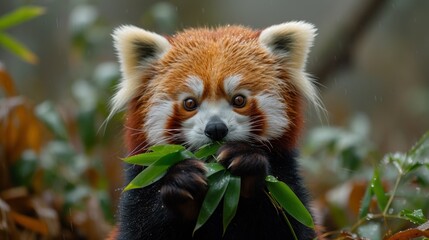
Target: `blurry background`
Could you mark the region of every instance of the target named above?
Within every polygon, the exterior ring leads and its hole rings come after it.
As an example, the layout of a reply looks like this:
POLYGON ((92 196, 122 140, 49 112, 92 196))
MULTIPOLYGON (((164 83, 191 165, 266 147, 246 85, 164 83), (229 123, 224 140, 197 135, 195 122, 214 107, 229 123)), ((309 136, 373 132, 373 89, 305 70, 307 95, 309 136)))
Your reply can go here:
POLYGON ((0 8, 0 14, 6 13, 23 4, 31 4, 46 7, 46 13, 39 18, 11 29, 11 33, 36 53, 40 60, 36 65, 26 64, 1 48, 0 55, 3 63, 14 78, 21 93, 31 98, 37 103, 47 99, 58 101, 67 101, 72 94, 71 85, 80 79, 90 80, 97 65, 104 62, 116 62, 110 34, 114 28, 122 24, 132 24, 163 34, 171 34, 186 27, 213 26, 225 24, 240 24, 257 28, 264 28, 271 25, 292 20, 304 20, 315 24, 319 32, 309 60, 309 70, 321 84, 320 90, 329 114, 329 123, 333 125, 345 124, 349 118, 358 112, 365 114, 369 119, 373 127, 371 138, 387 150, 406 149, 429 125, 429 69, 426 64, 429 60, 429 33, 427 29, 429 4, 425 1, 374 1, 354 1, 350 0, 308 1, 253 0, 231 1, 120 1, 22 1, 15 1, 3 1, 0 8), (327 63, 337 65, 327 73, 321 67, 326 67, 327 63), (367 17, 362 11, 370 12, 367 17), (324 74, 318 77, 319 72, 324 74))
MULTIPOLYGON (((8 91, 0 91, 2 99, 2 136, 1 161, 9 164, 2 164, 0 203, 0 211, 8 212, 15 208, 17 214, 0 227, 2 233, 20 234, 20 230, 27 229, 27 235, 50 234, 57 237, 60 231, 64 238, 101 238, 108 232, 113 221, 113 214, 122 185, 120 157, 124 156, 121 138, 121 116, 117 116, 105 128, 101 126, 108 113, 107 102, 119 77, 118 67, 110 35, 115 27, 125 24, 131 24, 162 34, 170 34, 188 27, 211 26, 238 24, 262 29, 271 25, 293 20, 304 20, 317 25, 318 35, 309 58, 308 71, 316 78, 328 114, 319 118, 310 108, 307 136, 303 138, 303 163, 308 180, 321 204, 326 204, 327 192, 345 178, 368 179, 367 171, 359 171, 361 162, 378 162, 386 152, 407 151, 429 127, 429 29, 429 2, 414 0, 371 1, 335 0, 316 1, 302 0, 228 0, 208 1, 193 0, 183 1, 118 1, 84 0, 65 1, 43 0, 16 0, 0 2, 0 17, 24 5, 43 6, 44 14, 30 21, 16 26, 5 31, 34 52, 38 59, 37 63, 30 65, 0 46, 0 61, 15 86, 15 95, 19 95, 24 107, 11 125, 7 125, 7 116, 13 116, 13 104, 7 101, 8 91), (337 172, 340 177, 334 177, 321 188, 316 180, 328 171, 337 172), (54 224, 42 231, 36 231, 34 216, 54 224), (339 166, 345 173, 338 173, 336 166, 326 170, 328 164, 339 165, 316 158, 319 157, 344 161, 339 166), (318 148, 321 142, 337 145, 322 157, 318 148), (32 204, 12 206, 17 198, 32 204), (34 123, 35 128, 26 131, 11 130, 26 127, 34 123), (349 172, 361 172, 357 178, 349 172), (34 218, 22 220, 26 215, 34 218), (21 140, 30 136, 33 140, 21 140)), ((326 226, 334 228, 345 227, 340 219, 334 219, 326 226)))

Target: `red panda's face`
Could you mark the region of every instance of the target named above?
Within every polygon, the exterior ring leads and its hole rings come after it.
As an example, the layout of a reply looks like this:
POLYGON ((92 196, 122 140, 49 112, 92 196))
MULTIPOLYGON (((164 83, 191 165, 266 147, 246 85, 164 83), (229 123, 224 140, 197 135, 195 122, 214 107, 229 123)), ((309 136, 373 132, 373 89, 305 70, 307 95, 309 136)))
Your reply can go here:
POLYGON ((316 97, 313 87, 303 71, 306 55, 312 39, 304 39, 314 34, 312 26, 304 23, 289 23, 285 30, 285 24, 271 27, 261 32, 257 32, 241 27, 229 27, 212 30, 202 29, 190 30, 177 34, 168 40, 158 35, 133 27, 124 27, 115 32, 116 45, 119 52, 124 79, 113 101, 113 112, 127 102, 134 101, 133 108, 129 108, 129 122, 135 125, 129 129, 139 129, 148 145, 167 143, 184 144, 194 149, 213 141, 240 141, 264 143, 290 135, 297 131, 296 127, 300 125, 300 100, 303 95, 315 101, 316 97), (305 29, 299 32, 300 27, 305 29))
POLYGON ((188 40, 179 38, 178 42, 172 41, 170 50, 156 66, 156 74, 148 85, 153 94, 150 99, 149 110, 145 118, 144 129, 148 134, 147 139, 152 144, 171 142, 185 144, 193 148, 199 147, 212 141, 233 141, 264 142, 281 136, 288 126, 287 105, 283 94, 286 87, 284 81, 279 79, 280 73, 274 60, 268 53, 258 45, 257 39, 244 41, 239 39, 221 38, 216 41, 211 41, 207 39, 188 40))
POLYGON ((243 79, 242 75, 231 75, 220 81, 220 86, 205 84, 202 79, 194 74, 179 83, 185 85, 184 90, 167 93, 161 101, 156 95, 152 98, 144 127, 148 134, 147 139, 152 143, 168 142, 183 143, 191 147, 198 147, 213 141, 265 141, 279 136, 287 126, 286 105, 280 95, 273 90, 256 91, 241 83, 243 79))

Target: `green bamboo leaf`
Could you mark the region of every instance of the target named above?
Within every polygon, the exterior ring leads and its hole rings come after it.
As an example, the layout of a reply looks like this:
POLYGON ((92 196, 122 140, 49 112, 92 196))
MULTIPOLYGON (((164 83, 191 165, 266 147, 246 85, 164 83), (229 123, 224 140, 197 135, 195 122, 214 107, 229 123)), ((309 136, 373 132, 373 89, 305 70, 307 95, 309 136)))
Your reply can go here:
POLYGON ((268 175, 265 180, 269 191, 277 202, 284 208, 284 210, 297 220, 306 226, 314 228, 313 220, 311 215, 299 199, 291 189, 284 182, 278 181, 274 176, 268 175))
POLYGON ((130 164, 142 165, 143 166, 148 166, 152 164, 156 161, 162 157, 166 155, 166 154, 158 152, 148 152, 146 153, 140 154, 124 158, 123 161, 130 164))
POLYGON ((162 145, 156 145, 149 148, 149 151, 157 152, 166 154, 174 152, 181 150, 184 150, 185 148, 184 146, 171 144, 166 144, 162 145))
POLYGON ((171 153, 176 152, 181 152, 183 159, 191 158, 195 158, 195 157, 192 152, 186 150, 183 146, 179 145, 159 145, 149 148, 152 152, 148 152, 124 158, 123 161, 130 164, 134 164, 138 165, 147 166, 151 165, 159 159, 171 153))
POLYGON ((235 216, 239 201, 240 196, 241 178, 237 176, 230 175, 229 182, 224 196, 223 217, 223 233, 225 233, 228 226, 234 217, 235 216))
POLYGON ((164 176, 169 167, 185 159, 183 155, 182 155, 180 151, 177 151, 172 153, 165 155, 138 174, 125 188, 124 191, 137 188, 142 188, 147 186, 155 182, 164 176))
POLYGON ((43 14, 45 11, 45 9, 41 7, 28 6, 24 6, 19 8, 12 12, 7 14, 0 17, 0 31, 4 30, 13 26, 15 26, 24 22, 32 19, 43 14))
POLYGON ((33 64, 37 63, 38 60, 36 55, 33 53, 22 44, 15 39, 5 33, 0 33, 0 44, 12 53, 16 55, 26 62, 33 64))
POLYGON ((208 177, 222 170, 225 170, 224 166, 218 163, 214 162, 212 163, 206 163, 205 165, 207 169, 207 171, 206 176, 208 177))
POLYGON ((180 151, 184 158, 187 159, 192 159, 190 158, 195 159, 196 159, 196 156, 190 151, 185 149, 180 151))
POLYGON ((365 217, 368 213, 371 201, 373 194, 371 187, 371 184, 369 184, 366 190, 363 198, 361 204, 359 211, 359 218, 361 218, 365 217))
POLYGON ((226 171, 221 171, 209 177, 209 188, 207 192, 201 207, 193 233, 199 229, 209 218, 213 213, 219 204, 225 192, 228 185, 229 181, 230 174, 226 174, 226 171))
POLYGON ((195 151, 195 156, 199 159, 205 159, 211 156, 216 154, 221 145, 222 144, 218 142, 214 142, 214 143, 207 144, 203 146, 196 152, 195 151))
POLYGON ((373 177, 371 181, 371 187, 374 194, 376 196, 378 205, 381 211, 384 211, 388 201, 388 199, 385 194, 380 177, 379 169, 377 168, 375 168, 373 177))
POLYGON ((425 223, 427 220, 424 215, 422 209, 413 210, 413 211, 406 209, 405 209, 401 211, 400 215, 415 224, 416 224, 420 225, 425 223))

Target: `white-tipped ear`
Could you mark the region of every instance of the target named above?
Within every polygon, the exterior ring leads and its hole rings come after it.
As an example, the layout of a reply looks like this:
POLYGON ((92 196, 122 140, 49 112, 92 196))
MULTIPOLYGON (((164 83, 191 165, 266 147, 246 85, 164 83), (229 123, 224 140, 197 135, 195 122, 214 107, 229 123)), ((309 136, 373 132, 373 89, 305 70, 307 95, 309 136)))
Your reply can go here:
POLYGON ((293 83, 297 89, 302 94, 314 104, 319 107, 320 106, 320 102, 317 91, 312 81, 304 71, 305 65, 310 48, 316 35, 316 30, 313 25, 305 22, 297 21, 299 22, 289 22, 269 27, 262 31, 259 37, 259 43, 271 53, 277 57, 281 63, 288 71, 291 75, 293 83))
POLYGON ((316 28, 311 24, 299 21, 301 22, 289 22, 269 27, 262 31, 259 37, 260 44, 268 49, 272 53, 286 60, 288 67, 298 69, 300 70, 304 68, 308 53, 316 35, 316 28))
POLYGON ((111 114, 115 113, 125 106, 136 94, 139 87, 143 84, 142 79, 145 70, 149 65, 162 57, 170 48, 170 44, 166 38, 155 33, 143 30, 143 29, 133 26, 121 26, 114 30, 113 37, 115 46, 118 56, 122 75, 122 79, 119 85, 116 93, 112 100, 112 105, 111 114))

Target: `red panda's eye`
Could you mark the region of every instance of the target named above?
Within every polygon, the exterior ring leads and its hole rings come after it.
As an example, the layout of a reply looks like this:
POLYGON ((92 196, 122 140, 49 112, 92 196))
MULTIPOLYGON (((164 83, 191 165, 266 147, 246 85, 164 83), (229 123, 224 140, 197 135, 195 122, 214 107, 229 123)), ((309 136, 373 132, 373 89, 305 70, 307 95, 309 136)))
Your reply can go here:
POLYGON ((232 105, 237 108, 241 108, 245 106, 246 104, 246 97, 242 95, 237 95, 233 97, 232 101, 232 105))
POLYGON ((197 107, 197 101, 193 98, 188 98, 183 101, 183 105, 185 109, 185 110, 190 111, 192 111, 196 109, 197 107))

